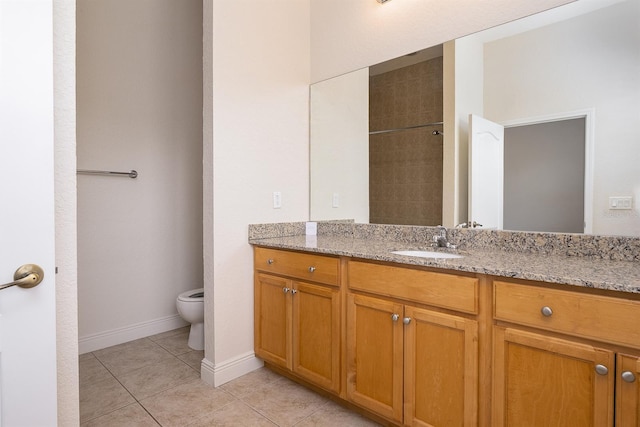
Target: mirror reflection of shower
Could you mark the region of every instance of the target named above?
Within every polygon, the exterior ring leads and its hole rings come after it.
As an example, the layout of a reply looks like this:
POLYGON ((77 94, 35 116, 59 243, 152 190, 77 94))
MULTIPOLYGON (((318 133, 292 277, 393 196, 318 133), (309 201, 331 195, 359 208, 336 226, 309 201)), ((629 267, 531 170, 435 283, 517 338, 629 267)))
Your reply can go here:
POLYGON ((381 224, 400 224, 434 226, 442 223, 443 130, 443 90, 442 49, 433 51, 429 56, 410 55, 403 57, 400 64, 385 63, 370 68, 369 85, 369 222, 381 224))

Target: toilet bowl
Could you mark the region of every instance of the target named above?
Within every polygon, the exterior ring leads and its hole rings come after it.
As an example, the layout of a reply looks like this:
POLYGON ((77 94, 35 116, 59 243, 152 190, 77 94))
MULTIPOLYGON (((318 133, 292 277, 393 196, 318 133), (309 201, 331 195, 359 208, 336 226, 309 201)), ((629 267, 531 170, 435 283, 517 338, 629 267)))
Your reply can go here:
POLYGON ((190 332, 188 340, 188 346, 195 350, 204 350, 204 288, 198 288, 181 293, 177 298, 176 305, 178 312, 183 319, 191 324, 190 332))

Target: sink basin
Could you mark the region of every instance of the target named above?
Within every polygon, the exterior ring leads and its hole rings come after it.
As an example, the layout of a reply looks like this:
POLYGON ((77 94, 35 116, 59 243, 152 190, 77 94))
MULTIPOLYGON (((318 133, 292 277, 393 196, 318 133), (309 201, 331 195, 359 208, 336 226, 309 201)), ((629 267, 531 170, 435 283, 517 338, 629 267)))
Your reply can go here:
POLYGON ((392 251, 391 253, 399 255, 408 256, 427 258, 436 258, 445 259, 462 258, 463 255, 445 252, 428 251, 420 250, 401 250, 399 251, 392 251))

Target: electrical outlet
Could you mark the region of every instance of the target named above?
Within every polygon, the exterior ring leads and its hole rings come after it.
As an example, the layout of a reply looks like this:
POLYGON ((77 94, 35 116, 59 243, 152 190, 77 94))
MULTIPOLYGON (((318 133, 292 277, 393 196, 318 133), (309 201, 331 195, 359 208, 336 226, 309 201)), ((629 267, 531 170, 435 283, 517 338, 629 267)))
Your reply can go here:
POLYGON ((278 209, 282 207, 282 197, 281 192, 277 191, 274 191, 273 194, 273 207, 274 209, 278 209))

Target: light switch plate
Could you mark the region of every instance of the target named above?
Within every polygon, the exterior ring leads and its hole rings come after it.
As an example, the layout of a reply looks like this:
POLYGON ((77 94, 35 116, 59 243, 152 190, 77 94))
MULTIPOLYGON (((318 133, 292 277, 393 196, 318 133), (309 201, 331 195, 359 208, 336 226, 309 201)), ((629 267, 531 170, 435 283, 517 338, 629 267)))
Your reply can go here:
POLYGON ((278 209, 282 207, 282 197, 281 192, 277 191, 274 191, 273 194, 273 207, 274 209, 278 209))
POLYGON ((340 205, 340 198, 339 193, 333 193, 332 200, 332 207, 334 208, 338 208, 340 205))
POLYGON ((612 197, 609 197, 609 209, 616 210, 631 210, 633 207, 633 200, 632 196, 616 196, 612 197))

